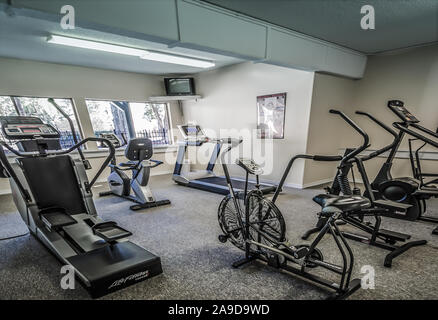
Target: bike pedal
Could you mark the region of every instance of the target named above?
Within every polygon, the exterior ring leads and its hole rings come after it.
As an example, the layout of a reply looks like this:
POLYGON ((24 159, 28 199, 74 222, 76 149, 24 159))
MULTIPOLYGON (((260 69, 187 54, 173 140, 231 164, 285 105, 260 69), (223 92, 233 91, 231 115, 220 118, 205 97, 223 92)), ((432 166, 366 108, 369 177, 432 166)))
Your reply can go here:
POLYGON ((296 259, 300 259, 307 255, 307 254, 309 251, 307 247, 303 247, 299 248, 295 251, 294 256, 296 259))

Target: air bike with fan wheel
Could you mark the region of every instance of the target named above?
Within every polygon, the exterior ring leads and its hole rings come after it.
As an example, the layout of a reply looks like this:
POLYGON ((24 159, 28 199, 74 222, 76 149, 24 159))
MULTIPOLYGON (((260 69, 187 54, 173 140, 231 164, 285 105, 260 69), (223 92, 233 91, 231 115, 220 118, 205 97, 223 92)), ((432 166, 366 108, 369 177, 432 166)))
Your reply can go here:
POLYGON ((10 140, 16 141, 17 150, 10 144, 0 140, 0 178, 9 178, 14 202, 23 220, 32 234, 55 256, 65 265, 70 267, 75 276, 95 298, 137 283, 162 273, 161 261, 159 257, 127 239, 133 234, 113 221, 106 221, 99 217, 93 201, 92 187, 115 155, 115 148, 108 140, 101 138, 88 138, 78 142, 72 121, 53 100, 48 100, 69 121, 75 145, 67 150, 61 150, 59 130, 35 117, 0 117, 0 122, 4 136, 10 140), (80 148, 90 141, 104 143, 110 152, 90 182, 87 177, 86 169, 91 167, 80 148), (11 164, 3 148, 10 151, 9 157, 17 157, 11 164))
POLYGON ((328 288, 331 292, 330 298, 345 299, 361 287, 361 279, 352 279, 354 260, 353 252, 336 224, 336 220, 343 215, 348 215, 351 211, 370 206, 370 202, 367 198, 360 196, 335 196, 324 203, 321 215, 327 216, 327 221, 313 242, 309 244, 293 245, 285 238, 286 230, 285 221, 275 202, 282 188, 294 162, 298 159, 309 159, 317 161, 342 161, 342 156, 297 155, 291 159, 274 194, 272 200, 265 198, 259 187, 259 177, 263 172, 262 168, 251 159, 239 158, 236 163, 246 171, 246 183, 250 174, 256 176, 256 188, 248 192, 247 187, 241 193, 234 190, 226 162, 225 157, 228 152, 242 143, 242 140, 228 139, 229 148, 221 155, 221 161, 230 192, 222 201, 218 210, 218 218, 223 234, 219 236, 219 240, 224 243, 228 240, 236 246, 245 251, 245 257, 231 265, 236 268, 255 260, 263 261, 271 266, 299 276, 311 282, 328 288), (341 262, 340 265, 325 261, 322 251, 318 248, 318 244, 328 232, 331 236, 338 249, 341 262), (312 270, 322 268, 336 274, 338 280, 326 279, 312 270))

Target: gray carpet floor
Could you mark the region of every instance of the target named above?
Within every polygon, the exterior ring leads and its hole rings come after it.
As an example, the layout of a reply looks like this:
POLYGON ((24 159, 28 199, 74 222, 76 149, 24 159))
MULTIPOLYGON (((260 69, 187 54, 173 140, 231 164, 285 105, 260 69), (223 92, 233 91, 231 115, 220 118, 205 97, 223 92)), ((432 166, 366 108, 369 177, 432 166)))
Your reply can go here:
MULTIPOLYGON (((220 195, 174 185, 169 176, 160 176, 151 178, 151 186, 158 199, 171 199, 172 205, 135 212, 129 210, 129 202, 116 197, 96 198, 96 205, 102 217, 108 220, 114 220, 134 233, 132 241, 138 243, 161 257, 164 271, 161 275, 104 297, 104 299, 321 299, 327 297, 327 292, 299 278, 280 272, 261 263, 256 263, 234 270, 230 264, 242 256, 242 252, 229 243, 223 244, 217 240, 220 230, 217 220, 217 208, 222 198, 220 195)), ((412 234, 413 239, 425 239, 429 241, 427 245, 410 250, 395 260, 391 269, 383 267, 383 261, 387 251, 360 243, 350 241, 355 257, 355 277, 361 277, 360 268, 366 264, 375 267, 375 289, 359 290, 349 299, 438 299, 438 236, 431 236, 433 225, 423 222, 405 222, 384 217, 383 226, 388 229, 412 234)), ((0 242, 0 299, 89 299, 87 293, 79 284, 75 290, 62 290, 59 285, 61 264, 32 236, 28 235, 23 237, 0 242)), ((276 203, 281 208, 287 224, 287 236, 295 243, 302 243, 300 236, 315 224, 318 207, 310 198, 320 192, 319 188, 302 190, 286 190, 276 203)), ((0 239, 26 232, 26 227, 17 213, 10 196, 0 196, 0 239)), ((336 255, 335 246, 330 236, 323 240, 322 249, 326 260, 332 261, 336 255)), ((431 205, 430 213, 438 215, 438 201, 431 205)), ((96 194, 106 186, 95 189, 96 194)))

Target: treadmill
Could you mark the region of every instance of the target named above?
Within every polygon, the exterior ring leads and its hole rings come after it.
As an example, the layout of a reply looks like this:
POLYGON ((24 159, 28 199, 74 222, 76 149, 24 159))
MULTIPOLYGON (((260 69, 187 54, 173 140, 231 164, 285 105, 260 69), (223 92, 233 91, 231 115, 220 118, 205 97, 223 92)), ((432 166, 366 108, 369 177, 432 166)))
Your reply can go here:
MULTIPOLYGON (((225 177, 216 175, 213 170, 221 150, 222 145, 227 143, 228 139, 212 139, 206 136, 199 125, 182 125, 178 126, 184 140, 179 142, 178 152, 173 175, 173 179, 177 184, 202 190, 225 195, 229 194, 229 189, 225 177), (186 173, 182 173, 182 168, 188 146, 192 146, 199 147, 205 143, 212 143, 215 145, 206 169, 186 173)), ((245 179, 231 178, 232 185, 236 192, 245 190, 245 179)), ((275 185, 260 183, 261 191, 265 194, 273 193, 277 187, 275 185)), ((256 183, 249 180, 248 187, 248 191, 255 188, 256 183)))

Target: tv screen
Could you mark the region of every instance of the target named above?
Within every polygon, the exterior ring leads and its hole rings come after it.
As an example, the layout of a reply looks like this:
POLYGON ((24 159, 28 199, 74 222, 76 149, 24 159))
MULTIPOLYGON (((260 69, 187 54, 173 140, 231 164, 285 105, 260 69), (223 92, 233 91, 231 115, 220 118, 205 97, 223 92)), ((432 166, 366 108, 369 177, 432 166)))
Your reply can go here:
POLYGON ((167 95, 196 95, 195 91, 194 80, 193 78, 165 78, 165 83, 166 91, 167 95))

